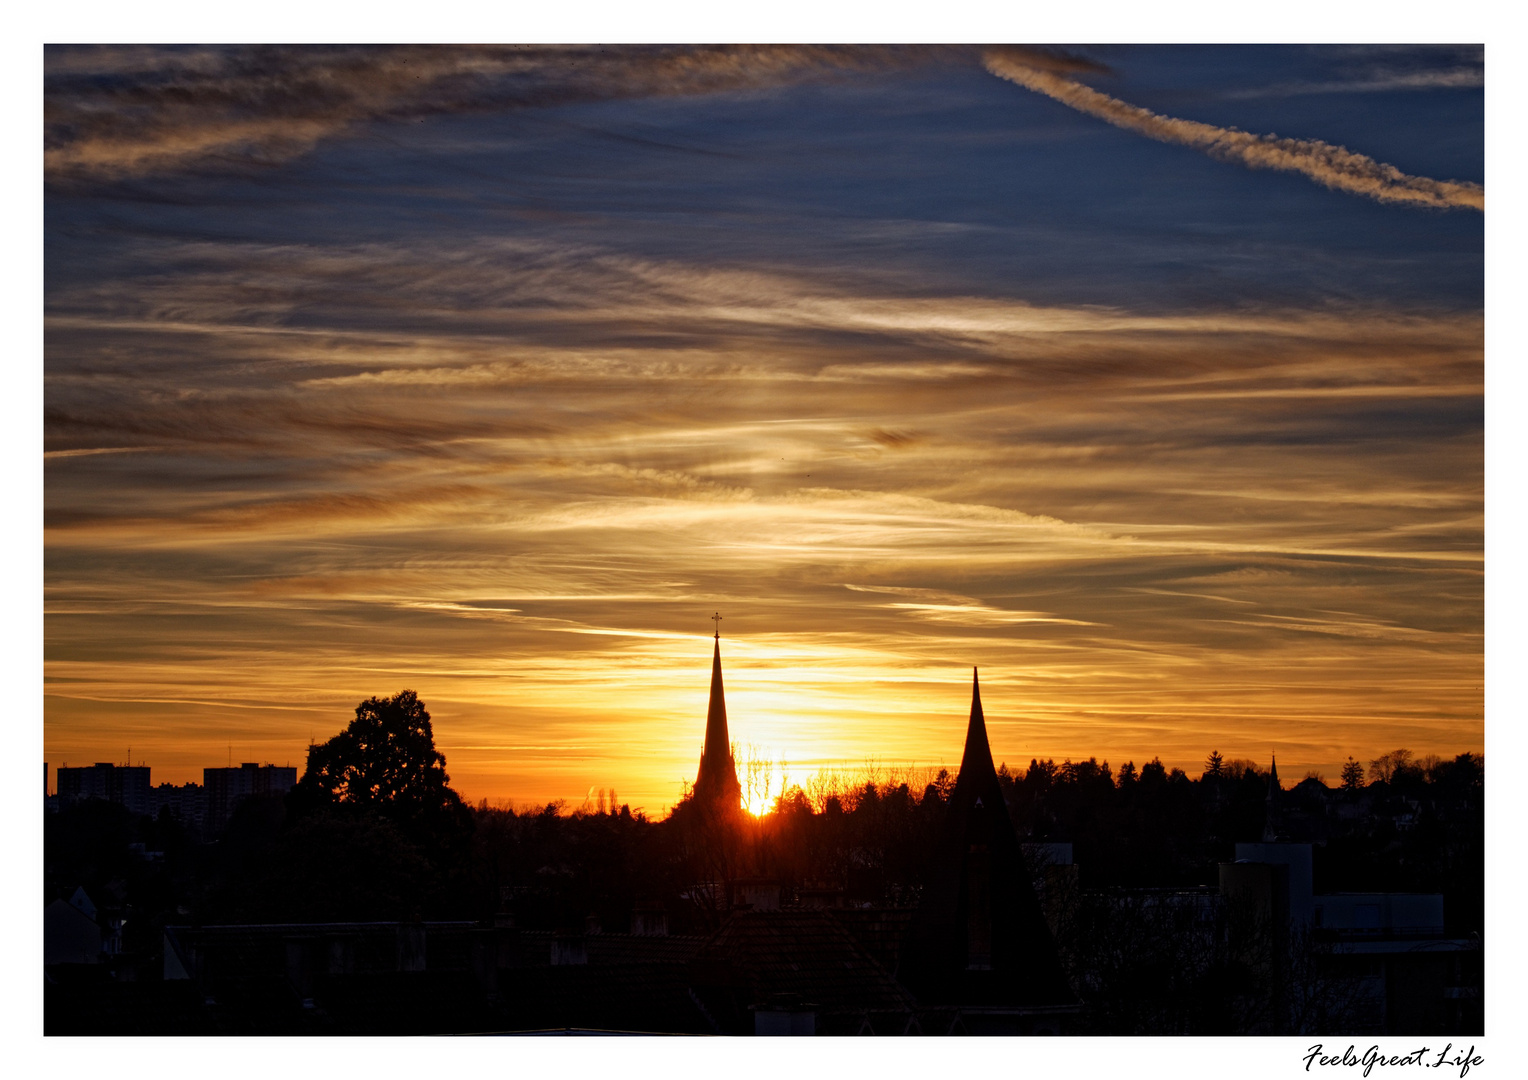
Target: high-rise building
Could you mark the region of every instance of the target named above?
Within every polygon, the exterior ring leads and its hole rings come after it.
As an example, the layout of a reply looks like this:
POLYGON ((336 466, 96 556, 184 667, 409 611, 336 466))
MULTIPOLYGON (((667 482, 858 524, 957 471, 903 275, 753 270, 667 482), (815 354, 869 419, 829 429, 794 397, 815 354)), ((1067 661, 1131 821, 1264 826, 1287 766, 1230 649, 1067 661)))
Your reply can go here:
POLYGON ((724 803, 731 808, 741 805, 741 790, 730 745, 724 696, 719 646, 719 615, 715 615, 718 627, 715 637, 712 676, 704 747, 694 787, 694 799, 708 803, 724 803))
POLYGON ((288 766, 260 765, 256 763, 243 763, 235 768, 204 768, 205 811, 204 828, 208 834, 215 834, 223 829, 240 801, 253 796, 266 796, 286 793, 296 785, 296 768, 288 766))
POLYGON ((206 792, 202 785, 189 782, 182 785, 162 783, 150 791, 150 814, 157 818, 161 811, 167 809, 184 825, 194 830, 201 830, 206 814, 206 792))
POLYGON ((109 763, 96 763, 86 767, 59 767, 57 771, 58 785, 58 802, 61 809, 90 798, 119 803, 135 814, 150 815, 150 768, 146 766, 120 766, 109 763))

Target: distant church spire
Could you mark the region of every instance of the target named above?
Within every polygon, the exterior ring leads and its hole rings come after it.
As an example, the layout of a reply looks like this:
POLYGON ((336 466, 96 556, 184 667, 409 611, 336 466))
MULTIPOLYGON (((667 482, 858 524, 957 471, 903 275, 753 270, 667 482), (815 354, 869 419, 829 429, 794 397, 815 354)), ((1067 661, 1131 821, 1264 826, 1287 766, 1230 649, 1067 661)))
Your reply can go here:
POLYGON ((989 1012, 1072 1006, 1075 1002, 1066 980, 1005 803, 1003 788, 995 771, 980 696, 978 672, 973 668, 971 708, 959 773, 949 798, 935 865, 899 962, 902 977, 921 999, 953 1006, 978 1006, 989 1012))
POLYGON ((1276 754, 1272 754, 1268 787, 1265 799, 1265 823, 1263 842, 1270 843, 1285 839, 1282 806, 1282 789, 1277 773, 1276 754))
POLYGON ((741 791, 731 750, 727 722, 719 646, 719 623, 721 618, 718 612, 712 618, 717 623, 705 741, 694 788, 695 798, 706 800, 724 800, 733 805, 740 803, 741 791))
POLYGON ((959 776, 968 777, 968 783, 974 782, 976 777, 995 772, 984 720, 984 715, 981 702, 977 669, 973 666, 973 684, 970 716, 959 776))

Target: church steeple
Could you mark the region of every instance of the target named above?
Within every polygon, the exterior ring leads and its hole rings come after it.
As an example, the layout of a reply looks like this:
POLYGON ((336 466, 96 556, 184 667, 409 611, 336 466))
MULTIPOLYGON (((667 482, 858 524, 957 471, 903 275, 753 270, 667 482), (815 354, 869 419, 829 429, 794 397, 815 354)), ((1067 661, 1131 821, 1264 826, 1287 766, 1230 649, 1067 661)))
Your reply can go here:
POLYGON ((719 647, 719 613, 712 617, 717 623, 705 740, 694 789, 696 799, 725 800, 732 806, 740 802, 741 791, 730 746, 719 647))
POLYGON ((972 841, 985 851, 990 842, 989 833, 997 829, 1012 838, 1012 827, 1007 815, 1005 799, 997 777, 991 752, 980 695, 978 671, 973 667, 972 695, 969 720, 960 768, 949 805, 952 819, 960 819, 969 839, 980 833, 980 838, 972 841))
POLYGON ((1277 774, 1276 753, 1272 756, 1268 786, 1265 798, 1265 825, 1263 839, 1264 843, 1272 843, 1287 838, 1284 834, 1284 824, 1282 810, 1282 788, 1277 774))
POLYGON ((1005 803, 1003 789, 994 767, 980 695, 978 673, 974 668, 970 713, 959 773, 948 801, 938 856, 900 962, 907 982, 923 999, 949 1005, 978 1005, 990 1011, 1071 1006, 1073 1001, 1005 803))
POLYGON ((995 772, 981 704, 977 669, 973 667, 973 686, 970 716, 959 776, 970 777, 973 783, 977 776, 995 772))

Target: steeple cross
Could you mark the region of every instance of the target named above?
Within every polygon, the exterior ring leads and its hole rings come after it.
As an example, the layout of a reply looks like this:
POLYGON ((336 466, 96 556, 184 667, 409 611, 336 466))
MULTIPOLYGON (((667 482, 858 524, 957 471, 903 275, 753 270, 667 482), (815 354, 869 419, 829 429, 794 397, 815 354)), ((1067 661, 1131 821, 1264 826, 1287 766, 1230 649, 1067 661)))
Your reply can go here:
POLYGON ((722 618, 718 612, 711 617, 716 624, 716 630, 715 637, 719 642, 719 623, 722 618))

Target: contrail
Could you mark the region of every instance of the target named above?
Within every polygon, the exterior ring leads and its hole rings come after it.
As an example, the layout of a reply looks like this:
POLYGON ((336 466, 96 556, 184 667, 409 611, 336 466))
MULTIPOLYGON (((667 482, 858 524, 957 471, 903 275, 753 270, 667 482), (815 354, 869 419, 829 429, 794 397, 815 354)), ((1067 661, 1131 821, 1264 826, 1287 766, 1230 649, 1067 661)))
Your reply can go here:
POLYGON ((1116 126, 1160 141, 1190 146, 1220 160, 1239 162, 1249 167, 1299 172, 1333 189, 1364 195, 1379 201, 1440 208, 1464 207, 1483 211, 1483 186, 1471 182, 1438 180, 1405 174, 1393 166, 1329 143, 1256 134, 1157 114, 1107 95, 1061 75, 1033 67, 995 49, 984 54, 983 63, 989 72, 1116 126))

